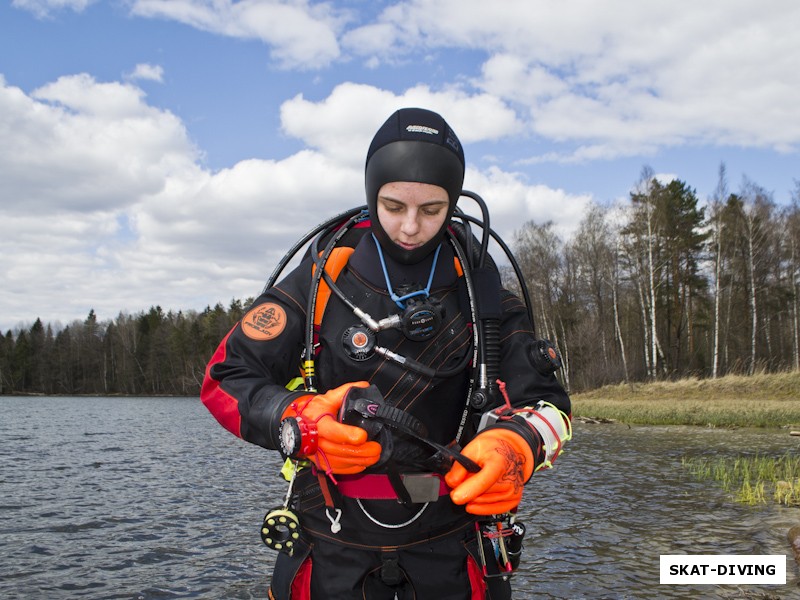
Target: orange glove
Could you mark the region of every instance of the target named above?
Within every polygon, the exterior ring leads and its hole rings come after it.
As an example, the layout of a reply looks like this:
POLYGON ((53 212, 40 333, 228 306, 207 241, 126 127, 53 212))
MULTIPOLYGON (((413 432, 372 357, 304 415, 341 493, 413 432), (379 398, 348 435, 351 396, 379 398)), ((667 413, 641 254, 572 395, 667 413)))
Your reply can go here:
POLYGON ((338 421, 338 414, 343 401, 348 391, 354 387, 367 388, 369 383, 362 381, 342 385, 323 394, 313 396, 309 395, 295 400, 283 413, 283 418, 300 416, 304 421, 315 425, 318 433, 318 444, 316 450, 307 457, 321 470, 327 473, 342 474, 355 474, 374 464, 379 460, 382 448, 379 443, 374 441, 367 441, 367 432, 362 428, 343 424, 338 421))
POLYGON ((517 507, 521 501, 524 483, 530 478, 534 469, 534 460, 533 453, 528 443, 518 434, 508 429, 497 428, 483 430, 465 447, 462 453, 477 463, 482 468, 477 473, 470 473, 456 461, 445 477, 445 481, 452 489, 450 495, 453 502, 458 505, 466 505, 466 512, 476 515, 492 515, 505 513, 517 507))

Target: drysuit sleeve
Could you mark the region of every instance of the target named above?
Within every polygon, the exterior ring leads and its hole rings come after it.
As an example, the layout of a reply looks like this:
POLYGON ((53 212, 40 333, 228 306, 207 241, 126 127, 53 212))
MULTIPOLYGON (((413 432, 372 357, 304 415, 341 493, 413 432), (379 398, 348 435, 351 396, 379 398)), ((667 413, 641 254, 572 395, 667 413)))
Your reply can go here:
POLYGON ((545 467, 550 467, 561 451, 563 444, 571 438, 571 404, 568 394, 555 376, 555 369, 535 360, 539 346, 525 306, 516 296, 504 290, 501 294, 502 316, 500 330, 501 380, 505 383, 507 396, 512 408, 500 420, 493 424, 488 425, 487 429, 500 428, 509 429, 520 435, 529 445, 533 453, 535 470, 545 467))
POLYGON ((500 364, 501 380, 505 382, 508 396, 513 408, 520 408, 542 402, 549 403, 567 416, 571 416, 571 405, 569 396, 553 372, 541 372, 534 359, 538 340, 535 335, 524 303, 517 296, 503 289, 501 295, 502 317, 500 330, 501 359, 500 364))
POLYGON ((222 340, 207 366, 201 392, 202 402, 223 427, 244 440, 271 449, 279 449, 278 429, 282 414, 292 401, 307 392, 292 392, 285 387, 288 382, 298 375, 304 335, 307 291, 310 279, 310 265, 303 263, 284 280, 257 298, 245 315, 222 340))

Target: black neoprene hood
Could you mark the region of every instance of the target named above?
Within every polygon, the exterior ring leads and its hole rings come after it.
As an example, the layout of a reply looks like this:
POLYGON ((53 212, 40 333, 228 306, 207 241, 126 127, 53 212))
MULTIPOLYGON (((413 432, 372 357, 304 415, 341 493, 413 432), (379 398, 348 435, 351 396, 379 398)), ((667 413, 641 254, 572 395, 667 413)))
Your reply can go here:
POLYGON ((402 264, 413 264, 423 259, 437 247, 443 237, 462 189, 465 167, 464 153, 459 139, 443 118, 435 112, 418 108, 407 108, 399 110, 389 117, 376 133, 368 150, 365 171, 365 182, 367 203, 371 219, 372 230, 386 253, 402 264), (447 191, 449 199, 448 214, 440 231, 429 241, 420 247, 409 251, 394 244, 380 225, 377 214, 377 199, 380 188, 390 182, 416 182, 440 186, 447 191))

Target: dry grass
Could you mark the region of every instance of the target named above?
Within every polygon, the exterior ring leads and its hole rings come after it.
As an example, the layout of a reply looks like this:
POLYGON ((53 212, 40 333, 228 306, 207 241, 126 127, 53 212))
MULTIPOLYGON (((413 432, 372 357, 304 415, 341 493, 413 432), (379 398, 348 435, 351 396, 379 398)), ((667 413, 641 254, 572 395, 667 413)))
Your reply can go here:
POLYGON ((761 373, 750 376, 732 375, 716 379, 687 379, 676 381, 614 385, 572 395, 574 416, 614 420, 626 423, 667 425, 672 424, 724 427, 785 427, 794 425, 800 430, 800 372, 771 374, 761 373))

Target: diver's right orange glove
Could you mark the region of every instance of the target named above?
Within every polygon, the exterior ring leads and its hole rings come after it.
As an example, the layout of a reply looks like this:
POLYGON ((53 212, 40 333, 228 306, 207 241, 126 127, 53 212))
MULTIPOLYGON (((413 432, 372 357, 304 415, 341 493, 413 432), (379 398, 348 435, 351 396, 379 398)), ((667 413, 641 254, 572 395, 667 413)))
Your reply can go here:
POLYGON ((368 387, 368 383, 364 381, 344 384, 323 394, 304 396, 293 401, 282 415, 281 439, 290 447, 284 448, 284 453, 292 457, 309 459, 323 472, 337 474, 355 474, 376 463, 380 459, 381 447, 378 442, 367 440, 368 434, 364 429, 340 423, 338 417, 341 406, 349 390, 355 387, 362 388, 368 387))
POLYGON ((510 511, 518 506, 522 497, 523 487, 532 474, 535 466, 533 452, 528 442, 518 433, 506 428, 487 428, 478 433, 472 441, 467 444, 462 453, 480 466, 480 471, 472 474, 456 461, 445 477, 445 481, 452 489, 450 496, 453 502, 458 505, 465 505, 468 513, 476 515, 489 515, 500 514, 510 511))

